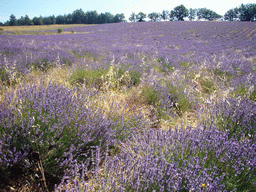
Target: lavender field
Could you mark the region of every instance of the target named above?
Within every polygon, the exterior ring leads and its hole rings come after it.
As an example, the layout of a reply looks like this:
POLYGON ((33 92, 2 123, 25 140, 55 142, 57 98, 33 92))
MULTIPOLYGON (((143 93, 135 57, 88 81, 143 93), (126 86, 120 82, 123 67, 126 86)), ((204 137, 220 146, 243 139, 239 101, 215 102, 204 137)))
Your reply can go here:
POLYGON ((64 28, 61 34, 55 29, 40 31, 19 31, 19 35, 0 31, 0 181, 0 190, 7 191, 140 191, 156 192, 185 191, 256 191, 256 28, 256 22, 234 22, 174 21, 167 22, 120 23, 64 28))

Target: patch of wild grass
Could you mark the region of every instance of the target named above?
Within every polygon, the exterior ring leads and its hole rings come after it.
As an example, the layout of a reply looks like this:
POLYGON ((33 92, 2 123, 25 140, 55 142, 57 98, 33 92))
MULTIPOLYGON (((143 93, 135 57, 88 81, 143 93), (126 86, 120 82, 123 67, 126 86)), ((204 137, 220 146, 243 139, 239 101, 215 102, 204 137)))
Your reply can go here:
POLYGON ((71 86, 72 85, 78 85, 85 84, 90 87, 90 86, 94 86, 100 88, 103 86, 103 81, 102 76, 107 74, 108 73, 108 69, 99 69, 95 70, 81 69, 77 69, 71 74, 70 79, 71 86))

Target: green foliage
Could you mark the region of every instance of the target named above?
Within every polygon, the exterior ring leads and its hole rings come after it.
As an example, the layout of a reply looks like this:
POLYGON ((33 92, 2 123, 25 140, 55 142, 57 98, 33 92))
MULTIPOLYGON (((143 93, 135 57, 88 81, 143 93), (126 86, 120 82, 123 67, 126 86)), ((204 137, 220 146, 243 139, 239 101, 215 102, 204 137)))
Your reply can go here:
POLYGON ((201 8, 197 10, 197 15, 198 19, 205 19, 210 21, 215 20, 222 17, 220 16, 222 15, 220 15, 213 11, 209 9, 205 8, 201 8))
POLYGON ((161 14, 160 15, 160 16, 165 22, 168 18, 169 12, 167 10, 163 10, 161 14))
POLYGON ((189 16, 188 16, 190 21, 194 20, 196 15, 196 9, 194 9, 190 8, 189 11, 189 16))
POLYGON ((188 111, 192 109, 192 104, 187 96, 183 93, 182 88, 176 87, 172 85, 170 85, 167 87, 169 91, 173 98, 174 105, 177 111, 178 115, 182 116, 182 113, 186 111, 188 111))
POLYGON ((133 11, 129 18, 130 21, 132 22, 136 22, 136 15, 133 11))
POLYGON ((144 20, 147 16, 148 15, 142 12, 139 12, 136 16, 136 20, 139 22, 145 22, 145 20, 144 20))
POLYGON ((125 17, 123 13, 121 14, 116 14, 113 19, 113 22, 116 23, 120 23, 125 22, 125 17))
MULTIPOLYGON (((161 101, 160 99, 161 93, 157 91, 152 87, 148 86, 146 86, 142 88, 142 92, 141 95, 144 100, 145 103, 149 105, 151 105, 155 108, 151 111, 150 117, 154 119, 156 116, 157 120, 162 119, 167 119, 170 117, 168 116, 167 118, 165 111, 164 106, 161 105, 161 101)), ((155 124, 152 126, 156 126, 155 124)))
POLYGON ((212 80, 208 78, 200 78, 199 81, 202 87, 204 93, 209 94, 213 93, 216 89, 217 91, 217 88, 212 80))
POLYGON ((103 69, 99 68, 101 69, 94 70, 78 69, 73 72, 70 78, 70 83, 73 85, 78 85, 85 84, 90 87, 93 86, 97 86, 95 87, 101 88, 103 84, 103 80, 102 76, 107 74, 107 73, 109 69, 103 69))
POLYGON ((235 88, 235 90, 230 94, 234 97, 238 96, 247 97, 251 99, 249 100, 256 101, 256 90, 249 91, 249 89, 243 86, 242 86, 235 88))
POLYGON ((229 21, 233 21, 237 19, 238 19, 238 8, 234 8, 229 10, 225 13, 224 18, 224 19, 229 21))
POLYGON ((218 69, 214 69, 213 71, 214 75, 218 76, 219 78, 225 82, 229 82, 233 79, 233 75, 228 72, 218 69))
POLYGON ((98 15, 97 19, 97 23, 100 24, 109 23, 113 23, 115 19, 115 21, 116 21, 121 18, 121 15, 119 19, 119 16, 115 17, 110 13, 108 12, 105 13, 102 13, 98 15))
POLYGON ((60 27, 58 30, 58 33, 62 33, 63 31, 62 27, 61 29, 60 27))
POLYGON ((83 11, 82 9, 79 9, 75 10, 72 14, 72 23, 76 24, 80 24, 88 22, 87 21, 87 16, 83 11))
POLYGON ((16 17, 12 14, 10 17, 10 21, 9 25, 12 26, 13 26, 17 25, 17 21, 16 17))
POLYGON ((0 79, 3 84, 11 85, 10 84, 10 80, 9 76, 4 68, 0 68, 0 79))
POLYGON ((180 6, 175 7, 172 13, 172 17, 174 17, 181 21, 184 21, 184 17, 187 17, 188 16, 188 12, 187 8, 183 5, 178 5, 180 6))
POLYGON ((76 31, 72 30, 71 29, 71 33, 74 33, 76 31))
POLYGON ((144 98, 147 104, 152 105, 156 107, 159 106, 160 102, 160 93, 154 90, 153 88, 149 86, 144 86, 146 87, 143 87, 142 91, 142 95, 144 98))
POLYGON ((243 21, 255 21, 256 19, 256 4, 251 3, 249 4, 245 4, 247 5, 241 4, 241 5, 237 10, 239 17, 240 20, 243 21))
POLYGON ((150 21, 158 21, 160 17, 160 14, 156 12, 153 12, 148 14, 148 18, 152 20, 150 21))

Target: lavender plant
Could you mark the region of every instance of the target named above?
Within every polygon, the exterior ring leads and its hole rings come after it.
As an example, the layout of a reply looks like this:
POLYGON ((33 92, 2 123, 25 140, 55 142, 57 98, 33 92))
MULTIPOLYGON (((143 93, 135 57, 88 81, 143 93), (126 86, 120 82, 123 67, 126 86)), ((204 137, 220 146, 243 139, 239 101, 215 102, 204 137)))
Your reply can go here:
POLYGON ((250 139, 254 139, 256 130, 256 107, 255 103, 248 98, 244 97, 240 97, 236 98, 228 98, 222 101, 217 102, 213 108, 212 108, 211 112, 213 116, 213 121, 221 130, 225 130, 225 131, 229 130, 229 138, 236 136, 240 139, 246 137, 250 139))
MULTIPOLYGON (((251 190, 255 189, 255 150, 251 150, 255 147, 255 143, 251 140, 238 141, 234 138, 228 139, 229 132, 218 131, 216 127, 203 127, 199 126, 196 129, 184 128, 165 131, 147 130, 141 134, 132 135, 125 143, 121 143, 124 150, 114 157, 105 157, 103 165, 99 167, 99 159, 101 155, 99 150, 96 150, 95 163, 95 168, 92 173, 93 175, 90 183, 82 185, 82 183, 75 183, 71 189, 79 191, 83 190, 88 191, 164 191, 221 191, 226 190, 231 191, 240 190, 238 191, 251 190)), ((68 183, 62 182, 62 186, 68 183)), ((55 190, 60 191, 60 187, 55 190)))
MULTIPOLYGON (((119 121, 114 122, 113 120, 104 118, 101 111, 91 106, 90 102, 86 100, 88 93, 78 92, 53 83, 46 84, 42 82, 41 84, 26 85, 5 95, 5 98, 0 108, 1 119, 1 152, 1 169, 3 173, 3 177, 8 176, 10 168, 15 166, 22 170, 29 169, 38 168, 48 175, 60 179, 68 170, 73 162, 78 162, 86 160, 83 156, 87 154, 91 146, 98 146, 101 139, 103 144, 107 142, 113 146, 117 138, 121 139, 123 130, 126 126, 119 121), (37 168, 39 162, 43 165, 37 168)), ((49 179, 47 183, 51 184, 49 179)))

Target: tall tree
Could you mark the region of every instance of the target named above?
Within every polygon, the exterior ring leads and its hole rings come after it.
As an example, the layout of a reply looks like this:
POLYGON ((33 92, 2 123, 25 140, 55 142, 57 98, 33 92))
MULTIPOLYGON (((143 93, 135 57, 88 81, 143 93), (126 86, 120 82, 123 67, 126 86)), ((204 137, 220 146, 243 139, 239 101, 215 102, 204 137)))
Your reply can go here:
POLYGON ((201 8, 197 10, 197 14, 198 20, 203 19, 208 20, 210 21, 215 20, 222 17, 220 16, 222 15, 220 15, 213 11, 209 9, 203 8, 201 8))
POLYGON ((256 19, 256 6, 255 2, 254 4, 250 3, 252 4, 245 4, 247 5, 241 4, 241 5, 238 9, 239 19, 242 21, 255 21, 256 19))
POLYGON ((180 21, 184 21, 184 17, 187 17, 188 16, 188 12, 187 8, 183 5, 178 5, 180 6, 175 7, 173 11, 174 17, 175 17, 180 21))
POLYGON ((51 15, 53 16, 50 16, 51 22, 51 24, 56 24, 56 19, 55 15, 51 15))
POLYGON ((136 22, 136 15, 133 11, 129 18, 130 21, 132 22, 136 22))
POLYGON ((98 14, 96 10, 94 11, 88 11, 86 12, 87 22, 85 23, 92 24, 96 24, 97 22, 97 20, 98 14))
POLYGON ((26 15, 24 21, 25 21, 25 25, 33 25, 33 23, 31 19, 30 19, 28 15, 26 15))
POLYGON ((161 16, 161 17, 165 22, 168 18, 169 12, 167 10, 163 10, 160 16, 161 16))
POLYGON ((156 12, 153 12, 148 14, 148 18, 152 21, 158 21, 160 18, 160 14, 156 12))
POLYGON ((16 17, 12 14, 10 17, 10 21, 9 24, 10 26, 14 26, 17 25, 17 21, 16 17))
POLYGON ((79 9, 75 10, 72 14, 72 23, 77 24, 82 24, 87 22, 87 17, 83 10, 82 9, 79 9))
POLYGON ((34 25, 43 25, 43 19, 41 15, 38 19, 38 17, 34 17, 32 21, 33 21, 34 25))
POLYGON ((113 19, 114 24, 115 23, 118 23, 125 22, 125 17, 123 13, 121 14, 116 14, 113 19))
POLYGON ((56 18, 56 24, 65 24, 65 17, 61 15, 58 15, 56 18))
POLYGON ((173 10, 171 10, 169 14, 169 19, 170 21, 174 21, 175 19, 175 15, 173 10))
POLYGON ((17 19, 16 23, 18 26, 25 25, 25 19, 22 15, 19 19, 17 19))
POLYGON ((225 13, 224 18, 224 19, 229 21, 233 21, 237 19, 238 19, 238 8, 234 8, 229 10, 225 13))
POLYGON ((139 12, 136 16, 136 20, 139 22, 145 22, 145 20, 144 20, 147 16, 148 15, 142 12, 139 12))
POLYGON ((72 24, 73 19, 71 18, 73 17, 72 14, 67 14, 69 15, 64 15, 66 21, 64 22, 67 24, 72 24))
POLYGON ((48 17, 43 17, 43 24, 46 25, 51 25, 52 24, 52 20, 50 16, 48 17))
POLYGON ((190 8, 188 12, 189 13, 188 17, 190 21, 194 20, 196 15, 196 9, 194 9, 190 8))

